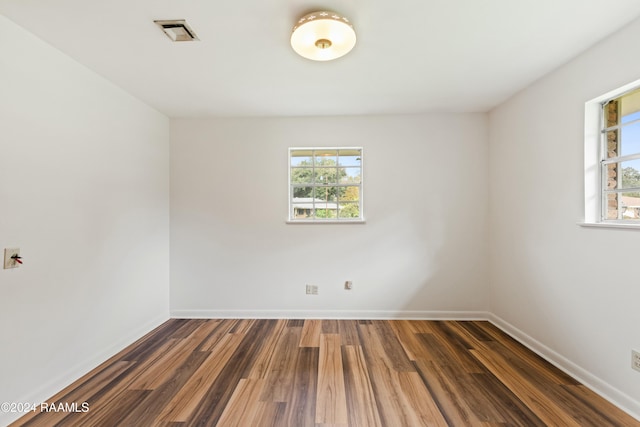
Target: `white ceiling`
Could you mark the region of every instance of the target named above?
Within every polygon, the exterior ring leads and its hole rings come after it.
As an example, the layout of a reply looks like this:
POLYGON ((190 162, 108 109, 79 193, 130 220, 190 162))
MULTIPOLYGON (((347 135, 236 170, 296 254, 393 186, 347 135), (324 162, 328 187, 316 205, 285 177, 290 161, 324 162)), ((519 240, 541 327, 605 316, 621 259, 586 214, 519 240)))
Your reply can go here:
POLYGON ((340 115, 486 111, 640 15, 640 0, 337 0, 229 0, 0 0, 0 13, 170 117, 340 115), (319 9, 333 10, 351 18, 359 38, 353 52, 335 61, 319 63, 296 56, 289 44, 291 27, 301 15, 319 9), (172 43, 154 23, 154 19, 186 19, 202 41, 190 43, 172 43))

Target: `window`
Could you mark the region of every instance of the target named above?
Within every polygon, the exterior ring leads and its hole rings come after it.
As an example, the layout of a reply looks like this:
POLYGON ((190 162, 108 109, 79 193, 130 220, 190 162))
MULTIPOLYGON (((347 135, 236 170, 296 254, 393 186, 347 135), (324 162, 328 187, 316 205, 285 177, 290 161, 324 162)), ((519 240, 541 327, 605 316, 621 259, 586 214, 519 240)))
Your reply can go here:
POLYGON ((362 148, 289 148, 289 222, 363 222, 362 189, 362 148))
POLYGON ((601 221, 605 222, 640 223, 640 87, 613 98, 610 98, 601 104, 601 130, 600 167, 601 221))

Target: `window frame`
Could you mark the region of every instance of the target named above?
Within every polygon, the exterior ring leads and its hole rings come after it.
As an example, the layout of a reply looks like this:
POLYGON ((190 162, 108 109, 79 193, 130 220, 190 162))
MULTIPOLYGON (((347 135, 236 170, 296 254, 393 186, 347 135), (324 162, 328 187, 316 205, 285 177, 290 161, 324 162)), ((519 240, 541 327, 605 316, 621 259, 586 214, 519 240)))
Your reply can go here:
MULTIPOLYGON (((288 176, 288 211, 286 223, 291 224, 361 224, 365 223, 363 194, 364 184, 364 149, 360 146, 334 146, 328 147, 316 146, 310 147, 289 147, 287 160, 288 176), (296 151, 312 151, 311 156, 314 160, 316 151, 332 151, 336 150, 336 169, 340 167, 339 163, 340 151, 359 150, 360 163, 359 167, 360 171, 360 176, 359 183, 342 183, 338 182, 320 185, 314 182, 306 184, 303 186, 312 187, 315 196, 315 188, 342 187, 358 187, 358 208, 359 216, 355 218, 336 217, 334 218, 322 218, 314 216, 310 218, 296 218, 293 211, 294 203, 294 187, 303 185, 294 185, 292 181, 292 153, 296 151)), ((310 168, 315 171, 315 159, 314 163, 310 168)), ((334 202, 339 206, 339 199, 334 202)))
POLYGON ((587 101, 584 105, 584 168, 583 173, 584 193, 583 214, 582 218, 576 222, 578 226, 592 228, 624 229, 640 231, 640 224, 634 221, 624 220, 604 220, 603 211, 603 177, 601 160, 606 154, 604 150, 606 146, 603 142, 605 137, 602 132, 604 124, 603 110, 602 106, 610 100, 623 96, 640 88, 640 79, 638 79, 587 101))
POLYGON ((632 120, 626 123, 622 123, 619 118, 617 124, 609 126, 607 122, 607 107, 610 103, 621 99, 625 96, 635 92, 640 96, 640 86, 637 85, 630 88, 618 91, 613 95, 600 102, 600 110, 599 127, 600 141, 598 153, 599 199, 599 223, 606 224, 612 224, 640 227, 640 218, 634 219, 623 219, 624 211, 621 198, 624 193, 640 192, 640 187, 621 188, 622 178, 621 167, 624 162, 636 160, 640 160, 640 150, 632 153, 622 155, 620 152, 623 144, 622 137, 622 129, 628 126, 640 123, 640 118, 632 120), (608 142, 608 133, 614 131, 618 131, 616 155, 608 158, 609 149, 608 142), (608 219, 609 200, 608 196, 612 194, 618 194, 617 203, 617 219, 608 219), (616 188, 612 189, 608 189, 608 166, 612 164, 618 164, 618 168, 616 171, 616 188))

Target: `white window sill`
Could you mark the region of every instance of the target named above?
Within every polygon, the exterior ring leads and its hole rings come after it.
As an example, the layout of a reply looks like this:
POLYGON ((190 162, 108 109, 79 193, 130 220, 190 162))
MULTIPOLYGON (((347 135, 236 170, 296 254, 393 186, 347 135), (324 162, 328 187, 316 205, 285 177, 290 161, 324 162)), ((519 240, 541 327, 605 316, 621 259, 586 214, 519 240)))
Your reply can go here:
POLYGON ((640 230, 640 222, 636 223, 631 223, 609 222, 601 222, 597 223, 587 222, 579 222, 578 225, 582 227, 600 228, 619 229, 631 229, 640 230))
POLYGON ((318 224, 322 225, 323 224, 338 224, 342 225, 347 224, 364 224, 367 222, 363 219, 361 220, 285 220, 286 224, 311 224, 315 225, 318 224))

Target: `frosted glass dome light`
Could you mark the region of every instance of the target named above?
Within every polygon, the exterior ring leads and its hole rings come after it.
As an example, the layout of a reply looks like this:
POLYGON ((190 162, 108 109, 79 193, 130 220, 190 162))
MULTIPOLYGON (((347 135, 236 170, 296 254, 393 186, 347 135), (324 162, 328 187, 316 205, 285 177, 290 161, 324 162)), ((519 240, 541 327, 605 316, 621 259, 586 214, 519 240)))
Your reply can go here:
POLYGON ((326 61, 336 59, 346 54, 353 49, 356 43, 356 34, 353 26, 347 18, 330 11, 320 11, 310 13, 302 17, 294 27, 291 36, 291 44, 293 49, 300 55, 308 59, 319 61, 326 61))

